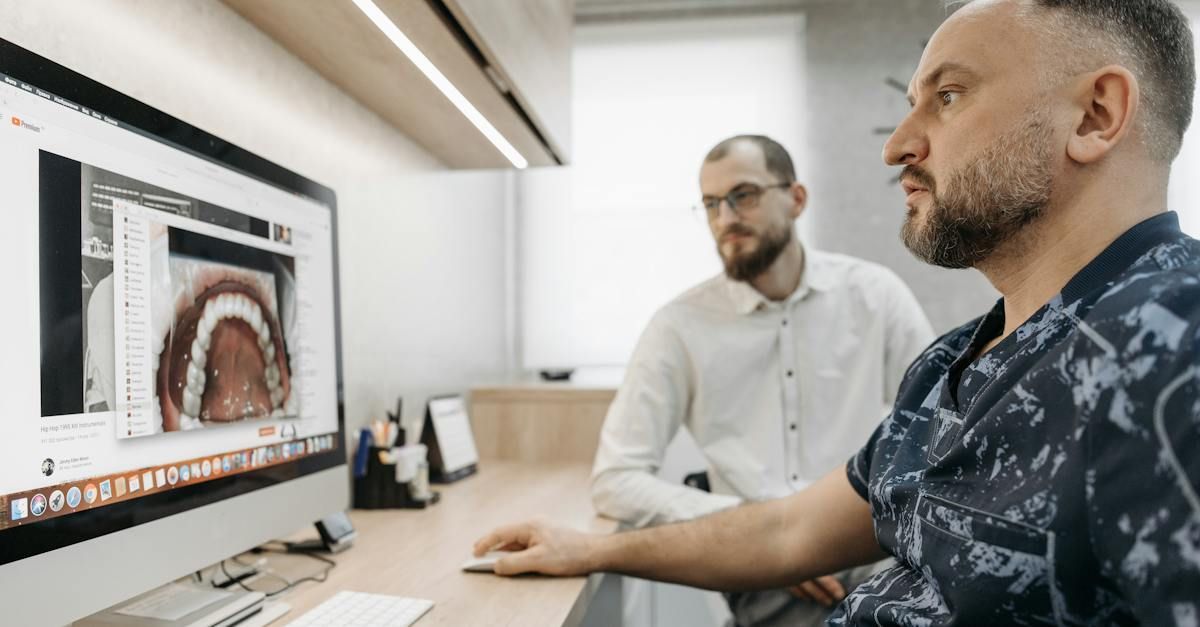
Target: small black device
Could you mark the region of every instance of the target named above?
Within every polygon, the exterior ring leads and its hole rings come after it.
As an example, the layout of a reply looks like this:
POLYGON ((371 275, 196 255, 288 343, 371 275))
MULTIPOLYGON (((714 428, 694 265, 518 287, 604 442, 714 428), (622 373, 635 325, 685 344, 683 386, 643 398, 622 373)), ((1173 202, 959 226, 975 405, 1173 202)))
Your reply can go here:
POLYGON ((684 479, 684 484, 689 487, 705 492, 711 492, 711 485, 707 471, 701 471, 696 473, 688 474, 684 479))
POLYGON ((547 369, 539 371, 540 377, 545 381, 560 382, 569 381, 574 371, 573 369, 547 369))
POLYGON ((334 554, 350 547, 357 534, 349 518, 345 512, 336 512, 316 522, 316 527, 327 550, 334 554))
POLYGON ((345 512, 338 512, 323 518, 315 523, 320 539, 285 543, 288 552, 307 552, 324 550, 334 554, 351 547, 357 534, 350 520, 345 512))

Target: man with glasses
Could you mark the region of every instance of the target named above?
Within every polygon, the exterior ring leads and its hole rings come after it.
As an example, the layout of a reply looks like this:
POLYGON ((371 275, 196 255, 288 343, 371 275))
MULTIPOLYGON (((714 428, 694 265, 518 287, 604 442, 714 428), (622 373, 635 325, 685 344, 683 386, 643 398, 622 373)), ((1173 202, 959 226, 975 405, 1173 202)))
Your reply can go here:
MULTIPOLYGON (((743 503, 777 498, 799 491, 843 463, 872 432, 891 405, 907 365, 934 339, 928 322, 909 289, 891 271, 872 263, 804 248, 794 234, 794 222, 806 208, 807 190, 797 181, 789 154, 776 142, 764 136, 737 136, 721 142, 707 154, 700 172, 702 206, 726 271, 684 293, 657 312, 638 343, 623 383, 605 421, 593 475, 593 502, 600 513, 638 527, 688 520, 743 503), (706 459, 711 493, 656 478, 670 440, 682 426, 690 432, 706 459)), ((832 605, 873 572, 870 566, 801 583, 791 589, 727 595, 737 626, 823 625, 832 605)))

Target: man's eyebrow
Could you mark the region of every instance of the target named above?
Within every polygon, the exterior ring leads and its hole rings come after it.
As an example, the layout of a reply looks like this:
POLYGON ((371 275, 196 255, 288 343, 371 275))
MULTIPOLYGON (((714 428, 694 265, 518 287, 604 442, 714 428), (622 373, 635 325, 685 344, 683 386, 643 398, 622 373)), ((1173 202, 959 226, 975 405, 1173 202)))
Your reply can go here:
MULTIPOLYGON (((947 74, 955 73, 962 74, 969 78, 978 78, 978 72, 961 63, 949 61, 941 64, 927 74, 924 78, 920 80, 920 85, 924 87, 934 86, 947 74)), ((906 95, 910 105, 915 107, 915 98, 911 91, 906 95)))
MULTIPOLYGON (((761 187, 759 184, 751 181, 741 181, 730 188, 727 194, 738 190, 746 186, 761 187)), ((703 198, 717 198, 719 195, 711 194, 705 194, 701 193, 703 198)))

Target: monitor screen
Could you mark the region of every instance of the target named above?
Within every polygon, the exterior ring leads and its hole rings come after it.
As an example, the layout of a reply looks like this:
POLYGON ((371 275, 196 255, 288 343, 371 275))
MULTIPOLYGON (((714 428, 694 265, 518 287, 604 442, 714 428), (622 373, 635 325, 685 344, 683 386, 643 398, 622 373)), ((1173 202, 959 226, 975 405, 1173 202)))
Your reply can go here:
POLYGON ((0 177, 5 219, 0 234, 0 267, 8 268, 8 293, 0 317, 0 529, 0 565, 284 482, 344 463, 340 422, 335 199, 324 187, 0 39, 0 177))

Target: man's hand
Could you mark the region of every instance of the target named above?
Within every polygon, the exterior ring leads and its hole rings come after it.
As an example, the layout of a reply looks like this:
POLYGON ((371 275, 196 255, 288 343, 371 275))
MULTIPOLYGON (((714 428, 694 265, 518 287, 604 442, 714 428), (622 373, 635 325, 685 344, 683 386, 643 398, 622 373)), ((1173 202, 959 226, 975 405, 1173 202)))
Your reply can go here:
POLYGON ((515 552, 497 561, 493 568, 497 575, 515 575, 525 573, 537 573, 555 576, 571 576, 587 574, 594 571, 596 542, 601 536, 581 532, 540 522, 529 522, 496 529, 474 543, 474 554, 478 557, 492 550, 511 551, 515 552))
POLYGON ((839 580, 831 576, 823 576, 802 583, 790 589, 794 596, 828 607, 832 607, 841 601, 846 595, 845 589, 839 580))

